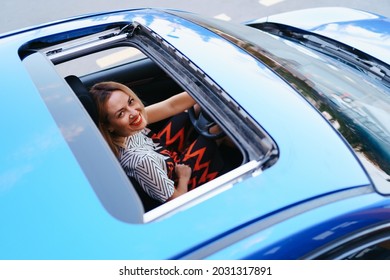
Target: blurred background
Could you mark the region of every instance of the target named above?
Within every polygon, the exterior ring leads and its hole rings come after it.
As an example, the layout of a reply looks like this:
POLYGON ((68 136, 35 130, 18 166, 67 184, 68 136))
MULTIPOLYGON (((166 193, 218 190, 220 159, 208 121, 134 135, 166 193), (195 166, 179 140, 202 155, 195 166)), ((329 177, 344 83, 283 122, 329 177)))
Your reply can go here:
POLYGON ((0 19, 0 33, 8 32, 30 26, 58 20, 84 14, 107 11, 128 9, 140 7, 151 7, 172 8, 194 12, 228 21, 237 22, 241 22, 277 13, 306 8, 326 6, 342 6, 355 8, 381 14, 390 17, 390 0, 317 0, 313 1, 301 0, 154 0, 65 0, 61 1, 57 0, 1 0, 0 19))

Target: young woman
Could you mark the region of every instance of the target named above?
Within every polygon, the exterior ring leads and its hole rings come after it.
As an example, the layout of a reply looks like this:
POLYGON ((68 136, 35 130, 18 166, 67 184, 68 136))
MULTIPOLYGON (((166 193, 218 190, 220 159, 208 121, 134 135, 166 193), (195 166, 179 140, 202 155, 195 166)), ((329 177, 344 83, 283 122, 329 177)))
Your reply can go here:
POLYGON ((96 102, 98 110, 100 131, 114 153, 118 158, 122 166, 129 177, 135 178, 147 194, 154 199, 163 202, 173 199, 200 185, 216 178, 224 167, 219 157, 216 142, 201 136, 191 134, 191 125, 185 110, 195 105, 195 101, 185 91, 159 103, 145 107, 133 91, 124 85, 114 82, 102 82, 94 85, 90 91, 96 102), (156 133, 147 128, 148 125, 165 119, 169 119, 163 129, 156 133))

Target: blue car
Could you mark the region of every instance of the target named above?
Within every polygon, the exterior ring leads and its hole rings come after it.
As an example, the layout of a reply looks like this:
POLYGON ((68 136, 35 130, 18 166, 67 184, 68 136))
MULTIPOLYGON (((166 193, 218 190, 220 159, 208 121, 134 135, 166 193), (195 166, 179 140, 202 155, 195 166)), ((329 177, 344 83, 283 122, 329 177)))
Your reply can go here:
POLYGON ((296 11, 251 21, 241 25, 225 22, 182 11, 144 8, 81 16, 0 35, 1 76, 0 201, 0 259, 55 260, 214 259, 390 259, 390 19, 366 12, 344 8, 324 8, 296 11), (211 138, 216 137, 204 127, 217 123, 232 142, 232 147, 220 148, 225 171, 222 175, 177 198, 163 204, 154 202, 135 181, 128 177, 96 126, 96 109, 87 90, 99 81, 116 81, 131 87, 148 106, 185 90, 197 101, 203 112, 192 120, 197 132, 211 138))

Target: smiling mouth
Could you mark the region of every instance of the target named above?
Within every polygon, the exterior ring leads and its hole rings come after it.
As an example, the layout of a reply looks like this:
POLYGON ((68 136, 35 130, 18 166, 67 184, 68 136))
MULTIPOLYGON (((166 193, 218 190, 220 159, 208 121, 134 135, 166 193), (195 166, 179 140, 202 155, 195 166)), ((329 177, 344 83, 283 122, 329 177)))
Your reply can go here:
POLYGON ((141 115, 140 113, 135 120, 129 125, 133 126, 137 126, 136 127, 141 125, 143 120, 142 116, 141 115))

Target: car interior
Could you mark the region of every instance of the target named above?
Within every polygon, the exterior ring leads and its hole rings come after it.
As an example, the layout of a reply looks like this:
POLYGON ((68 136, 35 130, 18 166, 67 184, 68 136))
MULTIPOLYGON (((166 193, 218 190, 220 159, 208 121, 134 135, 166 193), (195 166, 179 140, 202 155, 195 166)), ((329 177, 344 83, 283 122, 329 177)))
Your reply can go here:
MULTIPOLYGON (((146 106, 150 105, 168 98, 183 91, 183 88, 179 85, 155 63, 146 56, 140 59, 98 71, 79 76, 67 73, 64 77, 67 82, 79 99, 96 125, 97 123, 97 114, 96 107, 93 100, 88 91, 95 83, 103 81, 115 81, 126 85, 134 91, 146 106)), ((222 175, 234 169, 243 164, 244 158, 238 147, 224 145, 220 145, 219 149, 224 162, 224 169, 222 175)), ((161 203, 149 197, 134 178, 129 178, 137 192, 142 202, 146 212, 162 204, 161 203)), ((203 119, 196 119, 194 124, 198 127, 200 123, 206 122, 206 128, 211 123, 218 123, 207 116, 207 112, 200 115, 203 119)), ((151 125, 148 127, 154 131, 158 131, 165 122, 162 121, 151 125)), ((205 135, 208 137, 215 137, 215 135, 205 135)), ((75 63, 78 63, 76 58, 75 63)))

